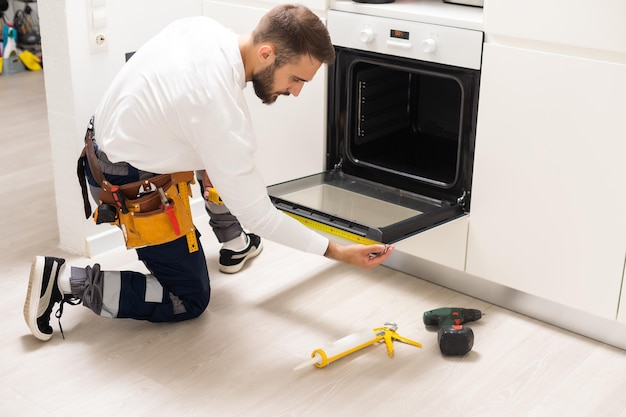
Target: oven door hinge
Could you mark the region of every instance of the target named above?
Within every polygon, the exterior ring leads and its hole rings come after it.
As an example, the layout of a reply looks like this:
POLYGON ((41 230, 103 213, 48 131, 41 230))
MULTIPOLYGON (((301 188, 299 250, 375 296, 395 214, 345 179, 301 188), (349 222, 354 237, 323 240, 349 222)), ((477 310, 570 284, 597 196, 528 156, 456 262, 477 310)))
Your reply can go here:
POLYGON ((343 158, 340 158, 339 162, 334 164, 332 171, 337 172, 337 171, 341 172, 342 168, 343 158))
POLYGON ((457 199, 457 204, 458 204, 464 209, 465 209, 469 199, 469 196, 470 192, 466 190, 463 190, 463 194, 459 197, 457 199))

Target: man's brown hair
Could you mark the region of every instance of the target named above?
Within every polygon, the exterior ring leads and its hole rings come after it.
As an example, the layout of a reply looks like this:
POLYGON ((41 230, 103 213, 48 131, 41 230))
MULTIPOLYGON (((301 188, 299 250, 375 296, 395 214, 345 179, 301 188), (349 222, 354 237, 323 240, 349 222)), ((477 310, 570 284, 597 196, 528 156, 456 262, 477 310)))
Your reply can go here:
POLYGON ((254 43, 270 42, 274 45, 276 57, 275 64, 278 67, 285 64, 294 62, 303 55, 309 55, 323 63, 332 64, 335 58, 334 49, 327 29, 323 22, 310 10, 306 7, 301 5, 286 4, 275 7, 265 14, 252 33, 254 43))

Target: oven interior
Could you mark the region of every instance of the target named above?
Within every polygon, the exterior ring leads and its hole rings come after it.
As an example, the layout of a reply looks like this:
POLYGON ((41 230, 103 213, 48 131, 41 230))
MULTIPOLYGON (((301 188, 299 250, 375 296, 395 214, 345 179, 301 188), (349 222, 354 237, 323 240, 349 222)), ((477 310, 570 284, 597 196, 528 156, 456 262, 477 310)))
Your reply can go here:
POLYGON ((391 243, 462 215, 469 210, 469 202, 476 117, 479 71, 337 47, 337 60, 329 74, 328 112, 327 172, 268 187, 270 197, 278 208, 299 218, 307 218, 319 224, 378 242, 391 243))
POLYGON ((354 70, 354 88, 346 119, 348 123, 348 135, 344 152, 352 163, 391 172, 406 178, 442 187, 449 187, 456 181, 458 174, 462 91, 455 79, 379 66, 368 63, 359 63, 354 70))

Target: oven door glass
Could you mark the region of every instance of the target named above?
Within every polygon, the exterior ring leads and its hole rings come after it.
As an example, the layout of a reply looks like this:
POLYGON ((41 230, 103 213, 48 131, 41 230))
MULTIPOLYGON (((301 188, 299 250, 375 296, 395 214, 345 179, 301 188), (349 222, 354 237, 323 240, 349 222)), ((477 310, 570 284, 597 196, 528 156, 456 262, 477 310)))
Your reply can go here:
POLYGON ((469 201, 477 109, 479 71, 337 47, 337 59, 329 76, 327 172, 268 187, 270 197, 277 207, 314 227, 358 241, 363 238, 385 243, 392 243, 462 215, 469 209, 469 201))
POLYGON ((418 232, 462 215, 463 211, 460 205, 454 205, 346 174, 340 171, 330 171, 268 187, 270 197, 276 207, 293 216, 309 226, 349 240, 365 243, 377 242, 392 243, 418 232))

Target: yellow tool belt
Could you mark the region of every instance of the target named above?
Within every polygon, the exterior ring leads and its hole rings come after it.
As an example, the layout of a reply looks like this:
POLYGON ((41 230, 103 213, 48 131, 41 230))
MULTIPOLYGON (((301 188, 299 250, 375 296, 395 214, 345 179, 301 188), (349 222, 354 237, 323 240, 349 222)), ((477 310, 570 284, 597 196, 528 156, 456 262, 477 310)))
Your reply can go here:
POLYGON ((133 248, 167 243, 186 235, 190 252, 196 252, 198 248, 189 200, 191 193, 191 185, 194 181, 194 175, 192 171, 154 176, 142 181, 135 182, 116 187, 104 179, 100 196, 101 203, 117 207, 116 221, 112 223, 119 226, 123 233, 127 248, 133 248))
POLYGON ((122 230, 127 248, 133 248, 164 244, 186 235, 189 253, 197 251, 199 247, 193 222, 189 199, 191 195, 191 184, 195 183, 194 173, 190 171, 158 175, 139 181, 118 186, 109 182, 102 172, 95 152, 93 122, 92 118, 85 137, 85 146, 78 161, 77 174, 81 186, 86 218, 91 216, 91 212, 84 169, 88 165, 93 178, 101 186, 100 204, 93 215, 95 223, 107 222, 118 226, 122 230))

